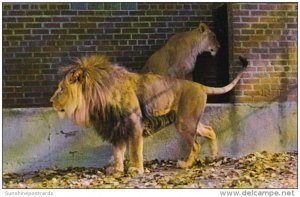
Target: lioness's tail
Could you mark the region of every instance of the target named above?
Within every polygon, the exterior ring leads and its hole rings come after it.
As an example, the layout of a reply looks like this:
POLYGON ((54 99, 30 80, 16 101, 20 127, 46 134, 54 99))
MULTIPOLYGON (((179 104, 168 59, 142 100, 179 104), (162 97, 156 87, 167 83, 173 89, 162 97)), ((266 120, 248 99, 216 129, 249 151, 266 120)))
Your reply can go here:
POLYGON ((243 69, 236 77, 231 83, 226 86, 218 88, 214 87, 210 87, 206 86, 205 89, 207 94, 210 95, 214 95, 223 94, 228 92, 234 88, 238 82, 242 75, 248 65, 248 62, 246 58, 239 56, 239 60, 240 60, 244 68, 243 69))

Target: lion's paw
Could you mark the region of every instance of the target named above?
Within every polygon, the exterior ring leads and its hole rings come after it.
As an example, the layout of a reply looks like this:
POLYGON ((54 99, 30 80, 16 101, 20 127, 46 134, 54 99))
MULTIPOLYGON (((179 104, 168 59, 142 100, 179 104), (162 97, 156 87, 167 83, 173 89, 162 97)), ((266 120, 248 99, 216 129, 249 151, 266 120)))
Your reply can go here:
POLYGON ((217 151, 214 151, 210 154, 212 155, 208 158, 212 161, 213 161, 217 160, 218 156, 217 151))
POLYGON ((105 170, 107 175, 119 175, 123 174, 123 170, 119 169, 115 169, 115 167, 111 166, 110 166, 105 169, 107 170, 105 170))
POLYGON ((189 167, 185 161, 179 160, 177 162, 177 167, 184 169, 189 167))
POLYGON ((128 172, 128 174, 132 175, 130 176, 140 175, 144 173, 144 169, 142 168, 133 167, 129 167, 128 172))
POLYGON ((213 161, 217 160, 217 155, 213 155, 209 158, 213 161))

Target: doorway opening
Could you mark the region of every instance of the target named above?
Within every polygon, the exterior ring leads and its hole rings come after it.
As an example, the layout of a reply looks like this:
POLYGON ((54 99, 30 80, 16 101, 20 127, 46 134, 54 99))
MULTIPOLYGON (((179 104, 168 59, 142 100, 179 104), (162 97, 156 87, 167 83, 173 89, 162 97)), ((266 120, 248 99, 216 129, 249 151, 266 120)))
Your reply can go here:
MULTIPOLYGON (((219 42, 221 46, 216 56, 215 57, 211 56, 209 52, 205 52, 197 56, 195 68, 193 74, 193 81, 209 86, 216 87, 221 87, 227 85, 229 82, 229 52, 228 21, 228 4, 224 4, 213 10, 213 17, 214 25, 213 29, 219 42)), ((208 96, 208 103, 228 103, 230 99, 230 92, 225 94, 219 95, 208 96)))

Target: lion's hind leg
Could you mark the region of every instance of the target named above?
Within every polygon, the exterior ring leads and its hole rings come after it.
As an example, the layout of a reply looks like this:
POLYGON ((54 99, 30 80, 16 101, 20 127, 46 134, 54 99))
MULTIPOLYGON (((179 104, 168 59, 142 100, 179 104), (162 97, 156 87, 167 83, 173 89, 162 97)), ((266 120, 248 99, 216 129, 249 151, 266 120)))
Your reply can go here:
POLYGON ((197 128, 197 134, 198 136, 202 136, 208 139, 209 141, 210 150, 211 154, 211 159, 215 160, 217 156, 218 151, 217 138, 215 133, 212 127, 204 125, 203 124, 199 122, 197 128))
POLYGON ((184 161, 180 160, 177 162, 177 166, 181 168, 188 168, 192 166, 200 151, 201 147, 199 143, 196 140, 195 132, 190 132, 192 127, 190 124, 186 124, 187 121, 181 120, 183 119, 178 118, 177 122, 175 124, 176 128, 178 132, 182 137, 184 139, 185 139, 189 147, 188 146, 189 150, 187 157, 184 161))
POLYGON ((195 140, 194 140, 192 144, 191 144, 189 148, 190 148, 189 153, 187 157, 184 161, 180 160, 178 160, 177 165, 179 167, 184 169, 187 168, 191 167, 194 163, 201 149, 201 147, 199 143, 195 140))

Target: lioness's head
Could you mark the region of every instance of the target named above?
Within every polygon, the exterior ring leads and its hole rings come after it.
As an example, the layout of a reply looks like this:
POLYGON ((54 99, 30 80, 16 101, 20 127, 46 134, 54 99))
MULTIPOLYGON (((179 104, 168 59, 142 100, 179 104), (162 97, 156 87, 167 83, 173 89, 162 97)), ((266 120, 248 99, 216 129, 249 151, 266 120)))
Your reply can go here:
POLYGON ((220 45, 215 35, 209 28, 206 24, 202 23, 200 23, 198 29, 197 27, 196 32, 197 30, 199 35, 198 38, 200 45, 199 47, 203 50, 202 51, 210 52, 212 56, 215 56, 217 52, 220 47, 220 45))

